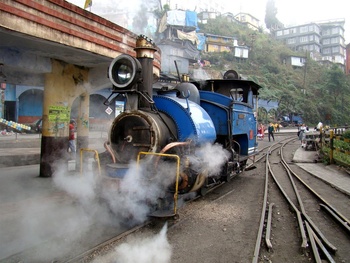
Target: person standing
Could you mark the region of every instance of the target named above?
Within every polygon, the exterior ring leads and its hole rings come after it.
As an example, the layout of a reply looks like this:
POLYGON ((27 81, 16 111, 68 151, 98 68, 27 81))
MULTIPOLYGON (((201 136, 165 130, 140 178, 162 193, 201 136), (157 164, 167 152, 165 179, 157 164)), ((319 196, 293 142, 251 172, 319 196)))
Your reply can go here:
POLYGON ((323 128, 323 123, 321 122, 319 122, 316 127, 316 130, 319 131, 323 128))
POLYGON ((76 153, 75 135, 75 122, 74 120, 70 120, 69 129, 69 139, 68 148, 68 152, 70 152, 73 159, 75 159, 76 153))
POLYGON ((268 128, 268 135, 269 143, 271 138, 272 136, 273 142, 275 140, 274 137, 274 126, 271 122, 268 128))
POLYGON ((258 134, 257 135, 258 139, 261 139, 261 141, 264 137, 264 126, 260 123, 258 127, 258 131, 257 129, 258 134))
POLYGON ((302 124, 301 128, 300 126, 299 135, 299 139, 301 142, 301 146, 303 149, 306 143, 305 140, 305 134, 308 129, 307 128, 305 124, 302 124))

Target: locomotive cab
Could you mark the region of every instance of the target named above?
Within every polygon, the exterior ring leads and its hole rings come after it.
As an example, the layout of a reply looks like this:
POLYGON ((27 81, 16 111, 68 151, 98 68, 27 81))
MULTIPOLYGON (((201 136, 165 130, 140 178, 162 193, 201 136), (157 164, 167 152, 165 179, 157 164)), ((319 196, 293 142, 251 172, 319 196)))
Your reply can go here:
POLYGON ((214 121, 217 134, 216 142, 222 144, 231 153, 231 157, 225 173, 231 174, 244 168, 248 159, 254 157, 257 152, 257 144, 256 140, 257 130, 257 124, 255 112, 257 108, 258 92, 261 87, 252 81, 243 80, 234 70, 226 72, 223 79, 213 79, 194 83, 200 91, 201 105, 208 113, 214 121))

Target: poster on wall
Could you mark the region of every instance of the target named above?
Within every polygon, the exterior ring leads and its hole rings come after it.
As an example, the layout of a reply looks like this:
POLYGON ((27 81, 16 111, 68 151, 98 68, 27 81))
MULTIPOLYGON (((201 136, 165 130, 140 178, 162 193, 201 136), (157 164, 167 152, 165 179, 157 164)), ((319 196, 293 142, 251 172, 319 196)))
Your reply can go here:
POLYGON ((48 115, 50 123, 51 122, 69 122, 70 120, 70 111, 68 107, 66 106, 49 106, 49 115, 48 115))

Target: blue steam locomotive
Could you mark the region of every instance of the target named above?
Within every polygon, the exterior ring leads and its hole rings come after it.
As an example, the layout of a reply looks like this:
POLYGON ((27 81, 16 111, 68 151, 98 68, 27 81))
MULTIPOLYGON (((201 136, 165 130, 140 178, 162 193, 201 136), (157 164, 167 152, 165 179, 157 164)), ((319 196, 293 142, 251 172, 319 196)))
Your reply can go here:
POLYGON ((145 188, 150 184, 159 186, 163 188, 153 200, 145 200, 155 207, 154 213, 160 215, 175 215, 179 198, 190 195, 204 194, 212 187, 230 179, 244 169, 249 158, 253 159, 257 152, 257 124, 254 108, 260 86, 251 81, 241 79, 237 72, 230 70, 225 73, 222 79, 213 79, 192 82, 186 81, 180 82, 174 87, 164 85, 156 90, 153 86, 153 55, 156 51, 153 42, 144 36, 139 36, 136 43, 136 58, 125 54, 116 57, 112 62, 108 70, 108 75, 113 85, 113 92, 124 97, 124 111, 115 118, 111 126, 107 148, 112 161, 105 166, 108 177, 121 181, 125 180, 129 176, 133 177, 132 181, 141 180, 145 188))

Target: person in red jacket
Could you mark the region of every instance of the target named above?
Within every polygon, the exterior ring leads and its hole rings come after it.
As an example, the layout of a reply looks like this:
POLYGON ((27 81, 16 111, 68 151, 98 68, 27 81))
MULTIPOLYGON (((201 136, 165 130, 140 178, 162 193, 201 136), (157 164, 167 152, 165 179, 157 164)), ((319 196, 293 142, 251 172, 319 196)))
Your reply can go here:
POLYGON ((76 152, 75 135, 75 121, 73 120, 71 120, 69 126, 69 137, 68 152, 70 152, 72 157, 75 158, 76 152))

